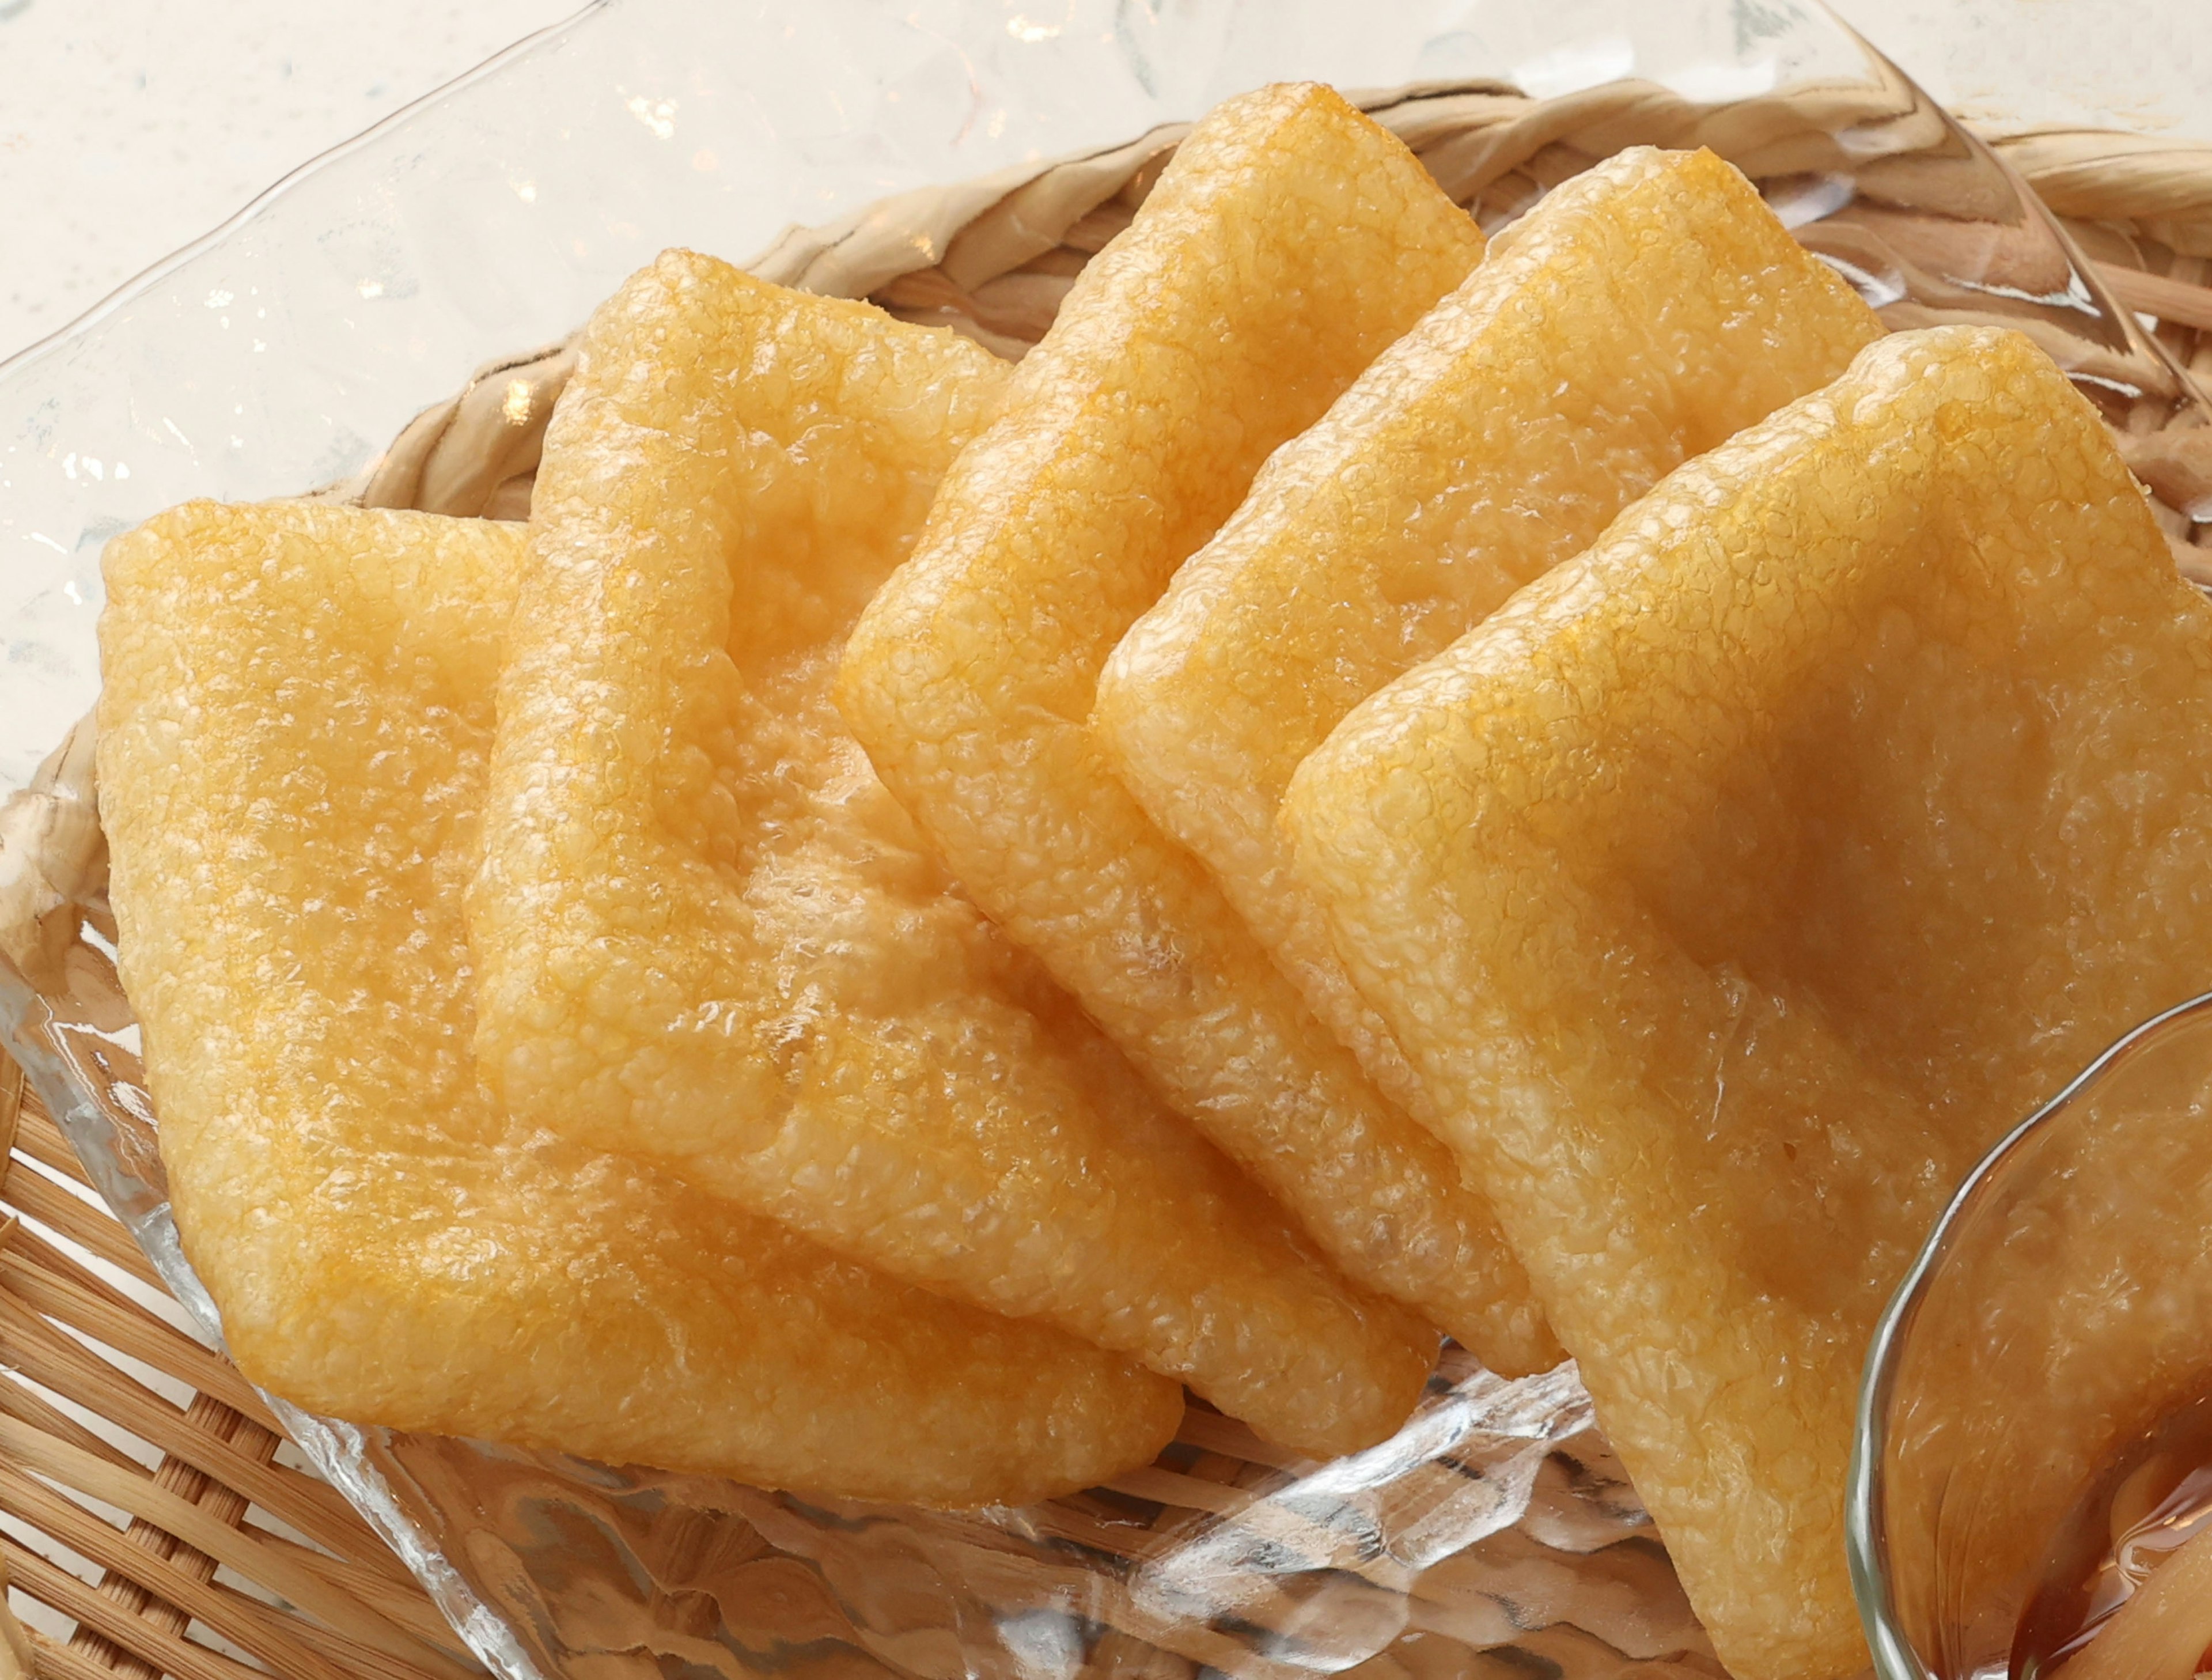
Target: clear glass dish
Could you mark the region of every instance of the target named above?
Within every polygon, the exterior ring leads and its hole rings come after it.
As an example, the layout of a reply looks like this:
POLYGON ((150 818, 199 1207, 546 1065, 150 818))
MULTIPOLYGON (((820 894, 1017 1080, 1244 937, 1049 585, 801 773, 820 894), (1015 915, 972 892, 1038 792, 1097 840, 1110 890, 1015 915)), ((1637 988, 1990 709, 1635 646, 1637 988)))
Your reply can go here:
MULTIPOLYGON (((530 41, 322 161, 58 338, 0 368, 0 788, 20 788, 95 697, 99 551, 108 537, 182 498, 292 495, 357 475, 414 413, 451 393, 474 365, 560 338, 629 271, 672 243, 747 259, 786 233, 860 216, 915 246, 914 271, 941 261, 915 202, 988 204, 1055 161, 1108 151, 1270 79, 1328 79, 1376 108, 1493 229, 1587 163, 1631 143, 1711 144, 1757 180, 1782 215, 1899 324, 1997 319, 2035 333, 2116 423, 2141 433, 2204 420, 2189 387, 2002 167, 1824 10, 1790 0, 1581 0, 1510 8, 1455 0, 924 0, 896 15, 872 1, 611 0, 530 41)), ((1720 1671, 1570 1368, 1508 1384, 1448 1353, 1422 1409, 1393 1442, 1328 1466, 1292 1460, 1199 1408, 1161 1463, 1109 1488, 1039 1508, 956 1515, 874 1508, 283 1414, 312 1459, 394 1543, 490 1669, 505 1677, 878 1672, 914 1676, 1362 1672, 1612 1675, 1631 1663, 1720 1671)), ((1 933, 0 1027, 108 1199, 211 1335, 220 1330, 170 1223, 134 1025, 115 982, 85 754, 61 755, 12 809, 76 815, 39 830, 84 842, 39 860, 56 914, 1 933)), ((38 825, 0 817, 1 864, 38 825)), ((2166 508, 2177 541, 2201 528, 2166 508)))
POLYGON ((2077 1499, 2104 1470, 2212 1382, 2212 1008, 2209 994, 2136 1028, 1996 1147, 1972 1173, 1932 1235, 1876 1332, 1862 1395, 1847 1513, 1850 1567, 1881 1680, 2033 1680, 2014 1660, 2015 1638, 2035 1590, 2067 1549, 2077 1499))

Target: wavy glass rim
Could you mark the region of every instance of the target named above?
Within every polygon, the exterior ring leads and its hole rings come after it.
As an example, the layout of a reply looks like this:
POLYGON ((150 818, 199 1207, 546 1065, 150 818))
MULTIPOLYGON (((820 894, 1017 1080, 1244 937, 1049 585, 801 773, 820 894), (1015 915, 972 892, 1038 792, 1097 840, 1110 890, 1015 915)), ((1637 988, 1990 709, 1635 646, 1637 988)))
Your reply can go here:
POLYGON ((2045 1104, 2017 1125, 1971 1169, 1939 1218, 1878 1323, 1869 1345, 1859 1394, 1845 1496, 1845 1537, 1849 1573, 1877 1680, 1965 1680, 1965 1677, 1936 1676, 1926 1667, 1897 1616, 1891 1581, 1886 1531, 1887 1499, 1881 1467, 1890 1443, 1887 1417, 1903 1346, 1937 1273, 1948 1258, 1964 1222, 2012 1158, 2033 1138, 2063 1118, 2075 1103, 2124 1062, 2173 1026, 2212 1013, 2212 991, 2208 991, 2142 1021, 2115 1040, 2045 1104))
POLYGON ((501 73, 514 61, 558 41, 591 16, 606 9, 614 0, 586 0, 576 10, 519 39, 392 111, 367 127, 303 160, 252 197, 244 205, 186 244, 175 247, 113 288, 94 303, 57 328, 0 360, 0 380, 18 374, 107 319, 140 295, 173 277, 177 271, 228 240, 308 177, 380 139, 388 131, 471 89, 480 81, 501 73))

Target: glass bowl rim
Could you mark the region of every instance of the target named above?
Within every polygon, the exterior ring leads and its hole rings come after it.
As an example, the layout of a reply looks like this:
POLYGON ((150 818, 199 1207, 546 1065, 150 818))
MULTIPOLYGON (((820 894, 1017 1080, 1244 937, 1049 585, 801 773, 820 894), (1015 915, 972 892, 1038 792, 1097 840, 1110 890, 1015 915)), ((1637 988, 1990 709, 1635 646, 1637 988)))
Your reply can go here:
POLYGON ((2212 991, 2207 991, 2149 1017, 2115 1039, 2045 1103, 2014 1127, 1963 1178, 1887 1306, 1869 1343, 1853 1425, 1851 1452, 1845 1488, 1844 1525, 1848 1571, 1877 1680, 1951 1680, 1930 1673, 1898 1619, 1888 1567, 1886 1489, 1880 1468, 1888 1446, 1887 1410, 1896 1384, 1901 1348, 1938 1271, 1948 1257, 1965 1220, 2014 1156, 2034 1137, 2059 1122, 2075 1104, 2127 1060, 2174 1027, 2212 1014, 2212 991))

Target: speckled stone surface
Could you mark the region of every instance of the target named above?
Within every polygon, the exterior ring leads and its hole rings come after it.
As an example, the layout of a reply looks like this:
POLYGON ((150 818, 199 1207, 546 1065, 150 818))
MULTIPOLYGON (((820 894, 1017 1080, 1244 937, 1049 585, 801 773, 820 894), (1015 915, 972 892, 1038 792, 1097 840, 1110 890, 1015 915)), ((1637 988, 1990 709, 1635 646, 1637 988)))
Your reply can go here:
MULTIPOLYGON (((137 272, 217 224, 283 174, 520 38, 571 13, 573 0, 390 0, 372 7, 313 0, 234 0, 222 7, 164 4, 159 0, 0 0, 0 359, 58 329, 137 272)), ((2081 123, 2212 136, 2212 9, 2199 0, 1837 0, 1837 10, 1943 99, 1973 117, 2010 124, 2081 123)))

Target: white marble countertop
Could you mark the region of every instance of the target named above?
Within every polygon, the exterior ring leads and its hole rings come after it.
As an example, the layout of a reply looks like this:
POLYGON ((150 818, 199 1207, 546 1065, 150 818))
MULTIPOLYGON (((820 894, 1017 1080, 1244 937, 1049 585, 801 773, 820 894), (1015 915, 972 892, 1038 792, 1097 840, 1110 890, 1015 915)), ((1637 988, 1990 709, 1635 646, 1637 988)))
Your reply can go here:
MULTIPOLYGON (((170 0, 0 0, 0 360, 59 328, 145 267, 217 224, 283 174, 520 38, 568 15, 576 0, 381 0, 373 7, 319 0, 234 0, 186 6, 170 0)), ((2212 0, 1837 0, 1838 9, 1945 101, 1975 116, 2019 125, 2061 122, 2180 131, 2212 140, 2212 0)))
POLYGON ((520 39, 575 11, 581 0, 381 0, 368 5, 319 0, 233 0, 187 5, 174 0, 0 0, 0 360, 58 329, 133 276, 221 222, 287 173, 520 39))

